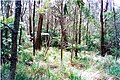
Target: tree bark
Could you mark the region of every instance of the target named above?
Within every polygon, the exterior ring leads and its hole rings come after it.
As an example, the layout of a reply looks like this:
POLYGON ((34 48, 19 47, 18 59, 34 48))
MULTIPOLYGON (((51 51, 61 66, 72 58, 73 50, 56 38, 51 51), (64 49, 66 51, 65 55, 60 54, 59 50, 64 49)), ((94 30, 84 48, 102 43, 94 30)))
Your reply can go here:
POLYGON ((3 45, 3 29, 1 29, 1 34, 0 32, 1 36, 0 35, 1 39, 1 43, 0 44, 1 46, 0 47, 2 51, 3 45))
POLYGON ((76 59, 77 57, 77 51, 78 53, 77 46, 77 30, 78 18, 77 20, 78 17, 76 13, 77 13, 76 6, 75 9, 75 20, 76 18, 75 27, 75 43, 76 41, 75 45, 76 43, 75 54, 76 59))
POLYGON ((34 0, 34 4, 33 13, 33 56, 35 56, 35 5, 36 1, 34 0))
POLYGON ((39 13, 39 18, 38 25, 36 38, 35 43, 35 49, 40 50, 41 50, 42 41, 41 38, 42 27, 43 21, 43 14, 39 13))
POLYGON ((104 25, 103 20, 103 0, 101 0, 101 8, 100 17, 100 21, 101 33, 101 56, 105 56, 104 49, 104 32, 103 23, 104 25))
POLYGON ((12 33, 12 50, 11 57, 10 61, 11 59, 10 67, 9 80, 14 80, 15 77, 15 73, 17 61, 17 38, 19 27, 20 18, 21 10, 21 0, 16 0, 15 3, 16 6, 15 13, 14 28, 14 31, 12 33))
MULTIPOLYGON (((47 27, 46 32, 47 33, 48 33, 49 27, 49 13, 47 13, 47 22, 46 29, 47 27)), ((49 44, 49 38, 50 37, 46 36, 46 41, 47 47, 49 44)))
POLYGON ((20 29, 20 34, 19 41, 19 45, 21 45, 22 33, 22 26, 20 29))
POLYGON ((61 2, 61 15, 60 19, 61 31, 61 62, 63 58, 63 29, 64 31, 63 26, 63 20, 64 22, 63 17, 63 0, 61 2))
POLYGON ((29 1, 29 33, 32 38, 32 20, 31 16, 32 12, 30 11, 32 11, 31 7, 32 7, 30 0, 29 1))
MULTIPOLYGON (((89 17, 88 17, 87 21, 87 25, 86 38, 86 45, 90 45, 89 44, 89 34, 90 36, 89 31, 89 17)), ((88 7, 88 11, 90 15, 90 2, 87 0, 89 5, 88 7)), ((88 46, 88 47, 89 47, 90 46, 88 46)))
POLYGON ((82 20, 82 9, 80 5, 80 16, 79 29, 79 42, 77 43, 81 44, 81 32, 82 20))

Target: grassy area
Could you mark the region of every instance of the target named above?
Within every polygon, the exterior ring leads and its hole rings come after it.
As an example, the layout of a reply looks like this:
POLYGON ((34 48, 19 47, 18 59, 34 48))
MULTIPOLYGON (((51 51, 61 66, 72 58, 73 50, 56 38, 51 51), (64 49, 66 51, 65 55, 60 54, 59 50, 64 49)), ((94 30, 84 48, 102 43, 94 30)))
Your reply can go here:
MULTIPOLYGON (((74 58, 72 62, 70 61, 70 57, 71 53, 67 51, 64 50, 63 53, 63 60, 61 63, 60 54, 60 49, 56 48, 54 48, 50 47, 45 57, 45 54, 44 56, 45 50, 43 47, 41 51, 36 51, 36 56, 33 56, 32 53, 32 48, 25 49, 21 52, 18 55, 18 60, 19 60, 17 64, 16 77, 15 79, 18 80, 110 80, 120 80, 120 64, 118 64, 115 60, 113 56, 109 56, 103 57, 100 56, 95 52, 82 51, 79 55, 77 59, 74 58)), ((9 71, 9 64, 3 64, 2 67, 2 78, 3 80, 7 80, 9 71)))

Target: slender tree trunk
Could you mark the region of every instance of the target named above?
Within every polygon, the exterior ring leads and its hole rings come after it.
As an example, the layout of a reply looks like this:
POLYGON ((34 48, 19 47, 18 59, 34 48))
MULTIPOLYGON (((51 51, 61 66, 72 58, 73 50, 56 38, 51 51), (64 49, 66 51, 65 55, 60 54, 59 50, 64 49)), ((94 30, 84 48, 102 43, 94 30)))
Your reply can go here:
MULTIPOLYGON (((89 31, 89 17, 88 17, 87 21, 87 25, 86 38, 86 45, 90 44, 89 43, 88 41, 89 39, 89 34, 90 36, 89 31)), ((90 13, 90 2, 87 0, 89 4, 88 8, 89 6, 88 10, 89 9, 88 13, 89 11, 89 15, 90 13)))
POLYGON ((15 14, 14 27, 14 32, 12 32, 12 49, 11 58, 10 71, 9 76, 9 80, 14 80, 15 76, 16 65, 17 61, 17 38, 19 27, 20 18, 21 10, 21 0, 16 0, 15 3, 16 7, 15 10, 15 14))
POLYGON ((72 32, 73 30, 72 37, 72 46, 71 57, 71 63, 72 61, 74 50, 74 45, 73 47, 74 41, 74 26, 73 28, 72 32))
POLYGON ((33 56, 35 56, 35 2, 36 4, 35 0, 34 0, 34 4, 33 13, 33 56))
POLYGON ((10 10, 10 6, 8 2, 6 9, 7 9, 6 12, 6 18, 10 17, 9 16, 10 10))
POLYGON ((63 0, 61 2, 61 15, 60 19, 61 31, 61 62, 63 58, 63 29, 64 31, 63 26, 63 20, 64 22, 63 17, 63 0))
POLYGON ((55 23, 54 32, 57 27, 57 20, 55 16, 55 23))
POLYGON ((80 16, 79 29, 79 42, 77 43, 81 44, 81 32, 82 20, 82 9, 80 5, 80 16))
POLYGON ((0 47, 2 50, 3 46, 3 30, 1 28, 1 37, 0 35, 1 39, 1 45, 0 43, 1 47, 0 47))
POLYGON ((86 37, 86 45, 88 45, 88 39, 89 31, 88 27, 89 25, 89 20, 87 20, 87 26, 86 37))
POLYGON ((77 30, 78 18, 77 20, 78 17, 76 13, 77 9, 76 11, 76 6, 75 8, 75 17, 76 21, 75 26, 76 31, 75 32, 75 43, 76 41, 75 45, 76 43, 75 54, 76 59, 77 57, 77 51, 78 53, 77 46, 77 30))
POLYGON ((104 49, 104 32, 103 23, 104 25, 103 20, 103 0, 101 0, 101 6, 100 19, 101 32, 101 56, 105 56, 104 49))
POLYGON ((32 7, 30 0, 29 1, 29 33, 32 38, 32 20, 31 16, 32 12, 30 11, 32 11, 31 7, 32 7))
POLYGON ((40 50, 41 50, 42 41, 41 38, 42 27, 43 21, 43 14, 39 13, 39 17, 38 26, 36 38, 35 42, 36 46, 35 44, 35 49, 40 50))
POLYGON ((54 22, 53 17, 53 13, 52 11, 51 20, 51 28, 54 29, 53 24, 53 20, 54 22))
MULTIPOLYGON (((49 27, 49 13, 47 13, 47 23, 46 28, 47 26, 46 33, 48 33, 49 27)), ((46 43, 48 47, 49 43, 49 38, 50 37, 46 36, 46 41, 48 43, 46 43)))
POLYGON ((72 60, 74 52, 74 45, 73 47, 74 42, 75 32, 74 34, 75 30, 75 22, 76 18, 75 20, 76 12, 76 10, 73 11, 75 11, 74 14, 74 22, 72 28, 73 26, 72 31, 73 31, 72 34, 72 46, 71 59, 71 63, 72 61, 72 60))
MULTIPOLYGON (((63 25, 62 22, 60 23, 61 24, 61 62, 63 58, 63 25)), ((61 20, 62 21, 62 20, 61 20)))
POLYGON ((22 33, 22 26, 20 29, 20 34, 19 41, 19 45, 21 45, 22 33))

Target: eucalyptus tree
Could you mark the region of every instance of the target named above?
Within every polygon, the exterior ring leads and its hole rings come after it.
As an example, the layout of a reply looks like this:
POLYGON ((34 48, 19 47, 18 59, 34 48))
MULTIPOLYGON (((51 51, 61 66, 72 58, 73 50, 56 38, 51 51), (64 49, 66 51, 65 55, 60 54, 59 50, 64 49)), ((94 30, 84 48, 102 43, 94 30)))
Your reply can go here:
POLYGON ((10 71, 9 76, 9 80, 14 80, 15 76, 15 73, 17 61, 17 39, 19 27, 20 18, 21 10, 21 0, 16 0, 15 3, 15 8, 16 6, 15 11, 15 15, 14 19, 15 17, 14 21, 14 25, 12 33, 12 48, 11 59, 10 63, 11 61, 10 66, 10 71))
POLYGON ((101 33, 101 56, 105 56, 105 54, 104 51, 105 53, 104 48, 104 30, 103 23, 104 25, 103 20, 103 0, 101 0, 101 6, 100 17, 100 21, 101 33))
POLYGON ((29 33, 32 38, 32 14, 31 16, 32 12, 32 5, 31 0, 29 0, 29 33))
POLYGON ((33 13, 33 54, 35 57, 35 7, 36 1, 34 0, 34 4, 33 13))
POLYGON ((39 3, 38 5, 39 5, 37 9, 36 10, 38 13, 39 19, 38 20, 38 24, 37 31, 35 39, 35 49, 40 50, 41 50, 42 41, 41 36, 43 23, 43 20, 45 12, 49 5, 50 1, 49 0, 45 0, 45 1, 39 3))

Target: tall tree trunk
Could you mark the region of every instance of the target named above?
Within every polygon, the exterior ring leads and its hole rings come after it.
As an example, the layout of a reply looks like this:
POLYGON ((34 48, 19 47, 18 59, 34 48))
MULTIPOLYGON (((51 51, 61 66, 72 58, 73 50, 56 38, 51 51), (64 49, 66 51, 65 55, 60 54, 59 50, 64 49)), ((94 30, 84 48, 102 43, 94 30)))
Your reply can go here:
POLYGON ((81 32, 82 20, 82 9, 80 5, 80 16, 79 29, 79 42, 77 43, 81 44, 81 32))
POLYGON ((15 3, 16 7, 15 10, 15 14, 14 27, 14 31, 12 33, 12 47, 11 60, 10 67, 9 80, 14 80, 15 76, 16 65, 17 61, 17 38, 19 27, 20 18, 21 10, 21 0, 16 0, 15 3))
POLYGON ((35 5, 36 1, 34 0, 34 4, 33 13, 33 56, 35 56, 35 5))
POLYGON ((53 24, 53 20, 54 22, 53 17, 53 12, 51 12, 51 28, 54 29, 53 24))
MULTIPOLYGON (((48 33, 49 27, 49 13, 47 13, 47 22, 46 29, 47 27, 46 32, 47 33, 48 33)), ((46 41, 48 43, 46 43, 48 47, 49 43, 49 39, 48 38, 50 37, 46 36, 46 41)))
POLYGON ((103 20, 103 0, 101 0, 101 8, 100 17, 100 21, 101 33, 101 56, 105 56, 104 49, 104 32, 103 23, 104 25, 103 20))
POLYGON ((86 37, 86 45, 88 45, 88 39, 89 31, 88 27, 89 25, 89 20, 87 20, 87 26, 86 37))
POLYGON ((61 15, 60 19, 61 31, 61 62, 63 58, 63 29, 64 31, 63 26, 63 20, 64 22, 63 17, 63 0, 61 0, 61 15))
POLYGON ((1 34, 0 38, 1 36, 1 41, 0 45, 2 46, 0 46, 2 50, 3 46, 3 29, 1 29, 1 33, 0 34, 1 34))
MULTIPOLYGON (((89 43, 88 41, 89 39, 89 34, 90 36, 89 31, 89 17, 88 17, 87 21, 87 25, 86 38, 86 45, 90 44, 89 43)), ((90 2, 87 0, 89 5, 88 7, 88 11, 90 15, 90 2)))
POLYGON ((77 57, 77 51, 78 53, 77 46, 77 30, 78 18, 77 20, 78 17, 76 13, 77 13, 76 10, 77 11, 75 6, 75 19, 76 19, 75 24, 75 43, 76 41, 75 45, 76 43, 75 54, 76 59, 77 57))
POLYGON ((29 33, 32 38, 32 18, 31 17, 32 11, 31 7, 32 7, 30 0, 29 1, 29 33))
POLYGON ((73 23, 74 21, 72 28, 73 26, 72 31, 73 31, 72 34, 72 45, 71 58, 71 63, 72 61, 72 60, 74 52, 74 45, 73 47, 74 42, 75 32, 75 22, 76 18, 75 20, 76 14, 76 7, 75 9, 74 12, 75 10, 74 15, 74 19, 73 23))
POLYGON ((41 50, 42 41, 41 38, 42 27, 43 21, 43 14, 39 13, 39 18, 38 25, 36 38, 35 42, 36 46, 35 44, 35 49, 40 50, 41 50))

